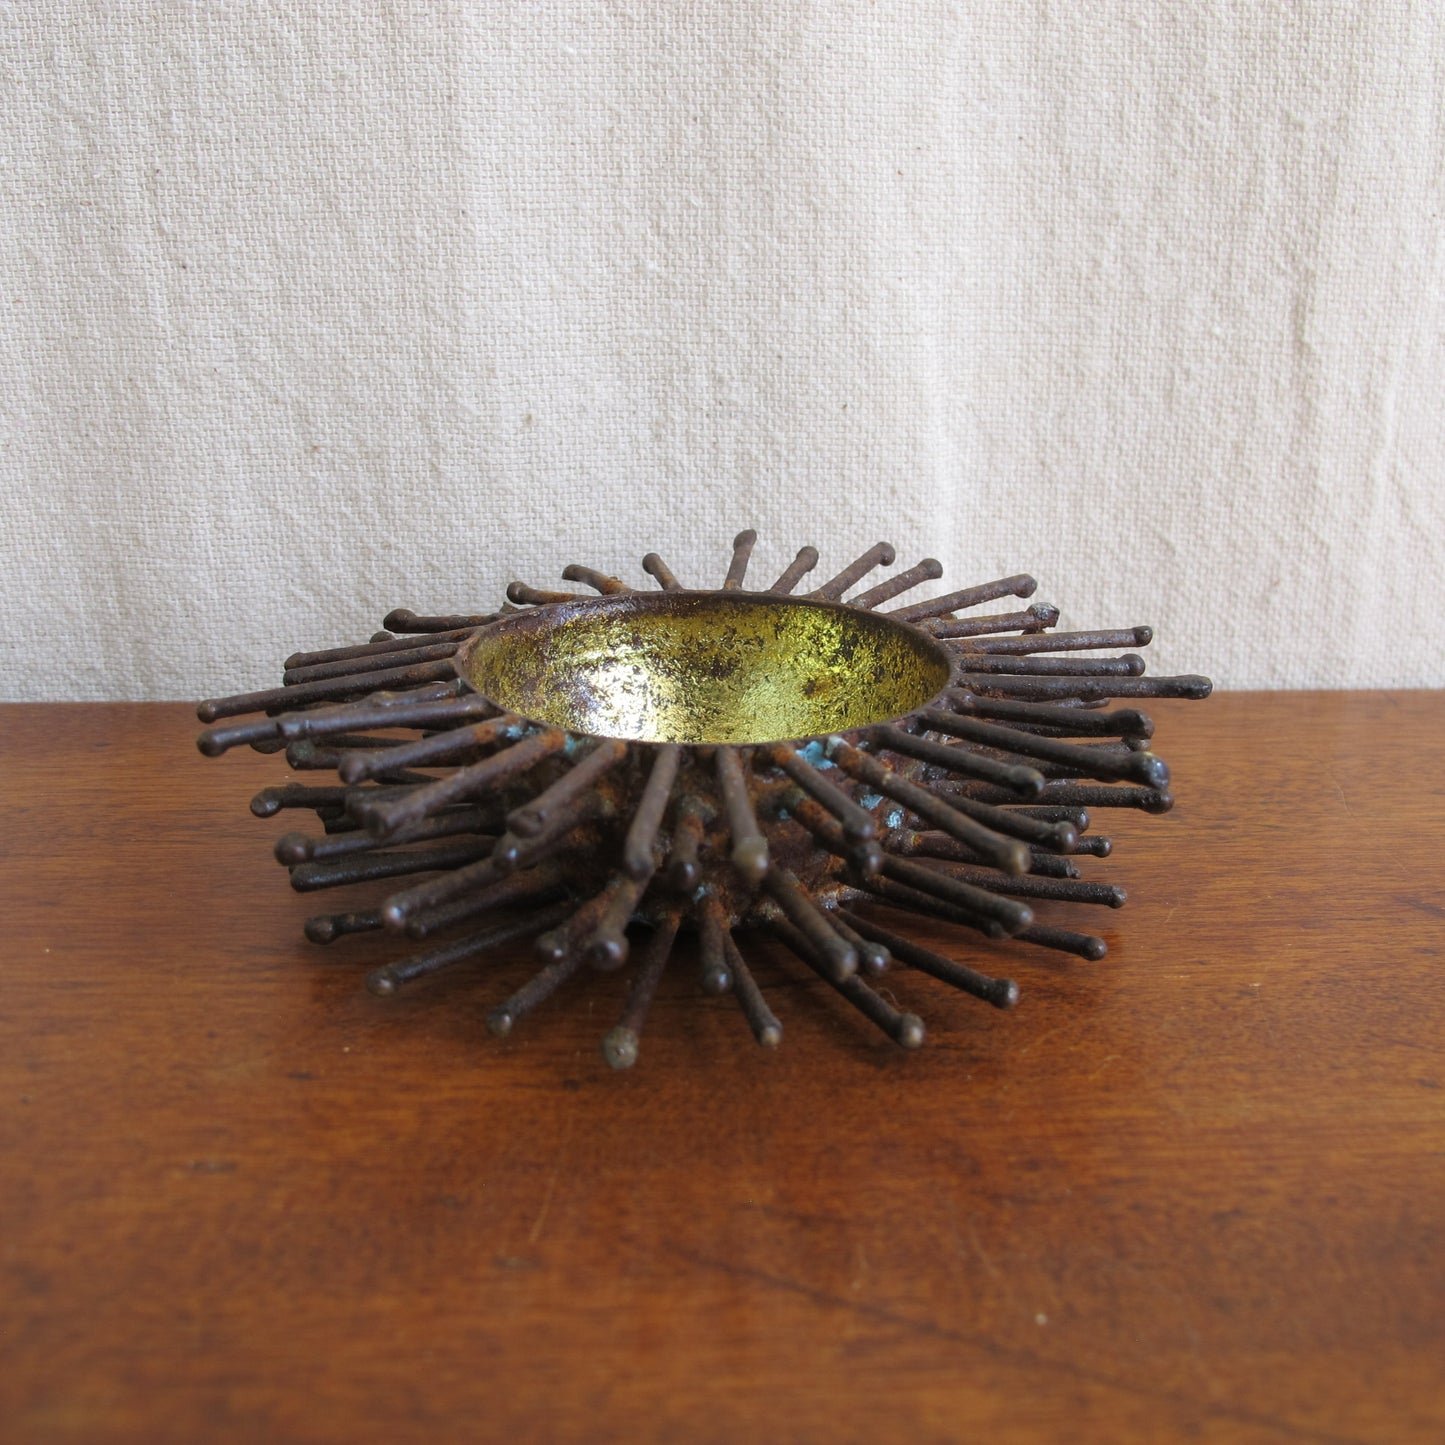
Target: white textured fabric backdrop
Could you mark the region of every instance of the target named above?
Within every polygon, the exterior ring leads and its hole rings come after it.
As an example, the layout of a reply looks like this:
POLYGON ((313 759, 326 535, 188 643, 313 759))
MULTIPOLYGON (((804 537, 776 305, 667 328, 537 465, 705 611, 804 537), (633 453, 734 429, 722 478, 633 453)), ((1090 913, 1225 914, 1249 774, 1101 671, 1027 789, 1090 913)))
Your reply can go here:
POLYGON ((837 566, 880 537, 897 543, 900 566, 936 554, 951 586, 1027 568, 1071 624, 1156 624, 1155 670, 1206 670, 1227 686, 1445 683, 1445 7, 1431 3, 889 1, 844 3, 71 3, 5 4, 0 122, 0 544, 3 554, 0 696, 193 697, 270 683, 293 648, 364 639, 392 605, 443 611, 491 606, 513 575, 544 585, 574 559, 640 579, 636 559, 655 547, 687 581, 718 583, 734 531, 757 525, 756 575, 771 577, 809 539, 837 566))

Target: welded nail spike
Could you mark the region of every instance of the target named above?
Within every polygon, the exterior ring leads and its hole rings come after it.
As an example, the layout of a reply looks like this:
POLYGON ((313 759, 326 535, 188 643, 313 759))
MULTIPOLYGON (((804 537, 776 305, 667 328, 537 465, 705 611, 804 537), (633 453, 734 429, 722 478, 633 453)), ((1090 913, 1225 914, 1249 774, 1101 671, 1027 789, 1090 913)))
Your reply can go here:
POLYGON ((736 748, 718 747, 715 751, 717 779, 731 834, 731 863, 747 884, 756 885, 769 870, 769 850, 767 840, 761 833, 754 811, 752 799, 736 748))
POLYGON ((623 867, 635 879, 649 878, 655 870, 658 832, 674 786, 683 752, 676 744, 668 744, 657 750, 645 785, 623 842, 623 867))
POLYGON ((561 571, 563 578, 570 581, 578 581, 594 588, 597 592, 607 595, 619 594, 630 590, 622 581, 597 570, 577 564, 570 564, 561 571))
POLYGON ((625 1007, 617 1025, 602 1040, 603 1057, 613 1069, 631 1068, 637 1061, 643 1024, 661 978, 670 958, 683 913, 682 905, 674 903, 664 912, 647 943, 642 957, 633 975, 625 1007))
POLYGON ((1139 653, 1088 655, 1152 642, 1149 627, 1054 632, 1060 610, 1048 603, 983 614, 983 603, 1034 594, 1035 579, 1022 573, 888 608, 944 574, 933 557, 868 583, 896 557, 881 541, 808 589, 820 552, 803 546, 766 590, 754 571, 756 531, 736 533, 720 587, 686 587, 656 552, 642 558, 645 588, 577 563, 560 571, 581 593, 511 582, 497 611, 435 614, 393 610, 369 641, 291 653, 278 686, 200 703, 205 756, 247 746, 301 771, 307 783, 274 781, 251 800, 253 814, 285 820, 273 848, 295 890, 372 889, 306 921, 305 937, 323 945, 360 933, 425 948, 370 970, 366 985, 382 999, 443 970, 484 991, 487 1028, 501 1037, 560 990, 579 991, 596 972, 625 970, 626 1005, 601 1050, 612 1069, 631 1068, 680 931, 696 934, 690 985, 703 994, 731 994, 757 1044, 776 1049, 784 1031, 754 970, 753 940, 778 939, 889 1040, 908 1049, 923 1043, 923 1021, 866 979, 902 965, 897 992, 940 985, 1006 1009, 1019 999, 1017 984, 915 941, 905 930, 920 919, 971 960, 993 941, 1102 960, 1107 940, 1062 926, 1066 911, 1121 907, 1125 890, 1088 875, 1113 844, 1088 828, 1096 808, 1166 813, 1174 802, 1142 698, 1205 698, 1212 685, 1202 676, 1150 677, 1139 653), (512 963, 522 950, 534 960, 532 977, 494 990, 490 957, 512 963), (289 821, 299 809, 316 818, 306 830, 289 821))
POLYGON ((655 578, 663 589, 673 591, 682 590, 682 585, 657 553, 649 553, 642 559, 642 569, 655 578))
POLYGON ((791 594, 801 578, 813 569, 820 558, 817 549, 811 546, 805 546, 799 550, 795 557, 769 590, 777 594, 786 595, 791 594))
POLYGON ((918 564, 850 599, 850 605, 867 609, 875 608, 924 582, 940 578, 943 573, 943 566, 937 559, 927 558, 918 564))
POLYGON ((724 589, 729 590, 740 589, 743 583, 752 551, 757 539, 757 532, 753 529, 747 529, 737 534, 733 546, 733 555, 723 585, 724 589))
POLYGON ((896 610, 889 615, 901 621, 912 621, 943 616, 1007 596, 1030 597, 1037 588, 1037 581, 1026 573, 956 591, 934 600, 913 604, 896 610))
POLYGON ((895 552, 891 544, 884 542, 875 545, 834 577, 810 594, 810 597, 826 600, 838 600, 869 572, 880 566, 890 565, 894 560, 895 552))

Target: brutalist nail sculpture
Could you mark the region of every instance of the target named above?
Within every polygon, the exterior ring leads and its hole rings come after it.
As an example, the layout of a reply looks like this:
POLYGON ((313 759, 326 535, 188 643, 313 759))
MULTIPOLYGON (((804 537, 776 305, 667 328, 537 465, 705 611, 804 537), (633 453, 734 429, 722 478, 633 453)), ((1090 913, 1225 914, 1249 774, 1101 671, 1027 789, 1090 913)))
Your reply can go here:
POLYGON ((1123 890, 1083 878, 1071 855, 1109 856, 1109 838, 1088 834, 1091 810, 1118 806, 1162 814, 1171 807, 1166 765, 1148 749, 1154 725, 1133 703, 1146 697, 1205 698, 1212 684, 1201 676, 1147 678, 1139 655, 1081 658, 1069 654, 1147 645, 1149 627, 1056 633, 1053 606, 973 616, 986 603, 1035 593, 1033 577, 1017 575, 885 611, 883 605, 943 574, 931 557, 844 600, 895 552, 881 542, 813 591, 796 591, 819 557, 807 546, 765 591, 745 587, 755 532, 739 533, 720 589, 688 589, 655 553, 641 563, 661 590, 642 590, 578 564, 561 573, 593 594, 545 591, 514 581, 500 612, 427 617, 394 610, 371 643, 290 656, 280 688, 201 703, 202 722, 262 714, 206 729, 198 744, 210 756, 241 744, 284 754, 296 770, 335 770, 336 784, 266 789, 251 802, 260 817, 291 807, 315 812, 320 833, 287 832, 274 849, 298 892, 373 881, 391 890, 371 910, 313 916, 305 932, 317 944, 362 931, 389 930, 427 946, 367 976, 378 995, 531 937, 540 970, 487 1016, 499 1036, 583 970, 620 968, 637 952, 623 1015, 601 1044, 614 1068, 635 1063, 644 1020, 681 928, 696 930, 702 990, 732 994, 758 1043, 776 1047, 783 1033, 737 942, 758 931, 776 938, 900 1046, 917 1047, 924 1025, 868 982, 891 966, 907 967, 1004 1009, 1018 1001, 1017 985, 926 949, 878 921, 879 914, 924 915, 981 935, 1101 959, 1103 939, 1035 922, 1030 899, 1120 907, 1123 890))

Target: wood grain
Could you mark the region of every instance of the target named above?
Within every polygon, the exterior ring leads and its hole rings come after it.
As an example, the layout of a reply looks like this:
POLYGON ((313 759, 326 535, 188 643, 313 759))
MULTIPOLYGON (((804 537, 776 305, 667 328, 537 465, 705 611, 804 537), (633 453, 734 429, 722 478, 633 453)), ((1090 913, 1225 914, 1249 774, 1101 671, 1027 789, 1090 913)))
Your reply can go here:
POLYGON ((1125 910, 1085 912, 1112 946, 1099 965, 1011 946, 987 953, 938 927, 919 936, 1020 980, 1024 1002, 1003 1015, 905 972, 890 987, 930 1025, 926 1048, 906 1055, 776 953, 757 968, 787 1034, 776 1057, 757 1049, 731 1001, 698 997, 690 969, 668 975, 633 1072, 610 1073, 596 1046, 618 1010, 622 978, 579 984, 499 1043, 484 1032, 483 1014, 525 974, 521 953, 388 1001, 365 993, 360 976, 395 949, 367 937, 316 949, 298 935, 317 898, 292 896, 268 849, 288 821, 252 819, 245 800, 285 765, 253 754, 200 760, 183 706, 16 706, 1 710, 3 981, 0 1009, 0 1437, 12 1441, 551 1439, 1366 1442, 1445 1440, 1445 1059, 1441 1058, 1445 696, 1399 693, 1236 695, 1155 710, 1180 803, 1168 818, 1120 817, 1114 858, 1085 868, 1131 891, 1125 910))

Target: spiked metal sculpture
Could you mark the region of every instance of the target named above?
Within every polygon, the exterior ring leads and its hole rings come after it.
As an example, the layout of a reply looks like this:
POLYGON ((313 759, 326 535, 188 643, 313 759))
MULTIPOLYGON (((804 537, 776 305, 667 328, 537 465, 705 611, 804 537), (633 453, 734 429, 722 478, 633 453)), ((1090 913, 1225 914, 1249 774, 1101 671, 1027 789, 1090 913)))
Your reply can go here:
POLYGON ((744 589, 755 532, 741 532, 720 590, 686 589, 655 553, 641 563, 662 589, 643 591, 577 564, 561 574, 598 595, 543 591, 514 581, 499 613, 425 617, 395 610, 369 644, 292 655, 281 688, 201 703, 202 722, 261 712, 261 719, 207 728, 198 744, 210 756, 239 744, 285 755, 295 769, 337 771, 336 785, 268 788, 251 801, 253 813, 313 809, 324 831, 285 834, 274 849, 298 891, 418 876, 367 911, 317 915, 305 927, 313 942, 384 928, 430 946, 367 976, 378 995, 529 936, 543 966, 487 1016, 493 1033, 504 1034, 576 973, 621 967, 642 942, 626 1004, 602 1051, 615 1068, 633 1064, 644 1019, 681 927, 697 930, 704 991, 733 994, 758 1042, 775 1047, 782 1032, 735 941, 735 932, 769 932, 901 1046, 922 1043, 923 1022, 889 1003, 867 980, 896 961, 1001 1008, 1017 1002, 1017 986, 924 948, 877 922, 875 908, 943 920, 979 934, 1101 959, 1103 939, 1036 923, 1028 899, 1121 906, 1123 890, 1083 879, 1070 855, 1108 856, 1109 839, 1085 835, 1095 807, 1169 810, 1168 769, 1148 748, 1153 723, 1134 706, 1107 708, 1109 700, 1207 696, 1205 677, 1147 678, 1138 654, 1086 659, 1053 655, 1147 645, 1150 628, 1058 633, 1053 606, 977 616, 971 610, 999 598, 1032 596, 1036 581, 1021 574, 881 613, 882 605, 943 573, 932 558, 843 600, 870 572, 895 560, 892 547, 880 543, 813 591, 795 594, 819 556, 807 546, 765 592, 744 589))

